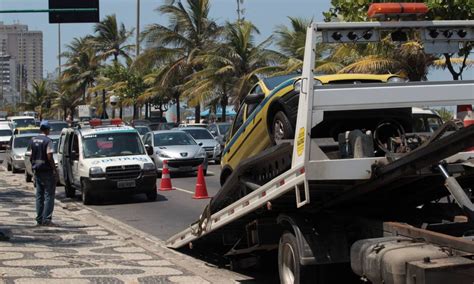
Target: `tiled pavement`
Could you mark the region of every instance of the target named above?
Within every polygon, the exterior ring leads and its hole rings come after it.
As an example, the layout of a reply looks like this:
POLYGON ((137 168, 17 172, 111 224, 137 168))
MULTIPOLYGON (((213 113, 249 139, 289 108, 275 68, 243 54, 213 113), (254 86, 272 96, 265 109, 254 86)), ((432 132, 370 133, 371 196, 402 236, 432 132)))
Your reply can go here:
POLYGON ((95 213, 80 206, 68 206, 57 201, 54 213, 53 221, 59 225, 58 227, 35 227, 34 191, 25 186, 19 175, 14 176, 6 172, 0 172, 0 231, 10 231, 10 240, 0 242, 0 283, 197 283, 234 283, 239 277, 231 272, 207 266, 200 262, 166 249, 159 241, 154 241, 148 236, 122 228, 122 224, 115 224, 96 218, 95 213))

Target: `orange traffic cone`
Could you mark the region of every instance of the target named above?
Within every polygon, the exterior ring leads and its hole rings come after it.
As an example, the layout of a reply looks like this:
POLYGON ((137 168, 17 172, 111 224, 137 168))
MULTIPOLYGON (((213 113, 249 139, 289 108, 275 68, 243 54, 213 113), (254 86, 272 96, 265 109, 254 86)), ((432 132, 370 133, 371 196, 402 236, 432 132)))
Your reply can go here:
POLYGON ((210 198, 208 195, 205 181, 203 171, 202 165, 199 165, 198 170, 197 181, 195 190, 195 194, 193 197, 193 199, 205 199, 210 198))
POLYGON ((165 191, 174 190, 174 188, 172 187, 169 169, 168 170, 168 165, 166 160, 164 160, 163 163, 162 175, 161 180, 159 191, 165 191))

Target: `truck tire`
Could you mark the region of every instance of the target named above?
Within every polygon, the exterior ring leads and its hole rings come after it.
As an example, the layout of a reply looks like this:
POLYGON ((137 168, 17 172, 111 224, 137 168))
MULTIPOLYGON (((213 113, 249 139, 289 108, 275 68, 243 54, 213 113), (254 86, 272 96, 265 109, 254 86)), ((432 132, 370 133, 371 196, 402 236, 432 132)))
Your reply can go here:
POLYGON ((75 190, 70 184, 68 181, 65 181, 65 185, 64 186, 65 190, 65 194, 67 198, 74 198, 75 196, 75 190))
POLYGON ((286 231, 282 235, 279 242, 278 253, 278 266, 280 281, 280 283, 285 284, 296 283, 294 284, 303 283, 317 283, 316 270, 316 266, 304 266, 300 264, 300 259, 296 237, 291 232, 286 231))
POLYGON ((157 199, 157 190, 156 185, 152 190, 146 193, 147 200, 150 201, 156 201, 157 199))
POLYGON ((273 122, 271 128, 271 139, 276 145, 276 141, 285 139, 289 139, 293 138, 294 134, 294 129, 285 113, 282 111, 278 111, 275 115, 273 119, 273 122))
POLYGON ((84 205, 88 205, 92 204, 92 197, 89 191, 89 189, 82 181, 81 185, 82 197, 82 201, 84 205))
POLYGON ((25 168, 25 181, 28 182, 32 182, 32 176, 28 174, 27 170, 25 168))

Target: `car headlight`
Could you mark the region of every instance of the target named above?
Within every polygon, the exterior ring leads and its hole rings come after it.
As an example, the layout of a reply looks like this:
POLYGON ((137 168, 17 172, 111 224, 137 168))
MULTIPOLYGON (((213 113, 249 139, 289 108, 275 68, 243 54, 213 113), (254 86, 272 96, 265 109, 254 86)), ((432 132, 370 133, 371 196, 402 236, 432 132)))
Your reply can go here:
POLYGON ((143 166, 143 171, 155 171, 156 169, 155 164, 151 163, 145 163, 143 166))
POLYGON ((100 167, 91 167, 89 171, 89 175, 91 178, 98 177, 103 177, 105 174, 104 170, 100 167))
POLYGON ((197 158, 205 158, 207 155, 205 150, 201 148, 198 153, 197 156, 197 158))
POLYGON ((218 153, 221 151, 221 145, 220 144, 216 144, 214 148, 214 151, 218 153))
POLYGON ((158 156, 162 158, 171 158, 169 155, 163 152, 157 152, 158 156))
POLYGON ((394 76, 395 77, 390 77, 388 80, 389 83, 403 83, 408 82, 408 79, 400 77, 394 76))

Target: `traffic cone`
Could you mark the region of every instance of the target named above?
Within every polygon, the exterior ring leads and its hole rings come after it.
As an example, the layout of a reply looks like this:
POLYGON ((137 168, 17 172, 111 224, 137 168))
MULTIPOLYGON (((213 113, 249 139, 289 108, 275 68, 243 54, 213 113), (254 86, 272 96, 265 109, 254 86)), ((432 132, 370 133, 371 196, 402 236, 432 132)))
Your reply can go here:
POLYGON ((172 187, 169 169, 168 170, 168 165, 166 160, 164 160, 163 163, 162 175, 161 180, 159 191, 165 191, 174 190, 174 188, 172 187))
MULTIPOLYGON (((472 111, 473 110, 469 110, 467 115, 464 119, 464 127, 468 127, 469 126, 474 125, 474 117, 472 111)), ((474 151, 474 145, 473 147, 469 147, 466 151, 471 152, 469 151, 474 151)))
POLYGON ((208 195, 205 181, 203 171, 202 165, 199 165, 198 170, 197 181, 195 190, 195 194, 193 197, 193 199, 205 199, 210 198, 208 195))

